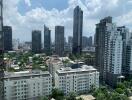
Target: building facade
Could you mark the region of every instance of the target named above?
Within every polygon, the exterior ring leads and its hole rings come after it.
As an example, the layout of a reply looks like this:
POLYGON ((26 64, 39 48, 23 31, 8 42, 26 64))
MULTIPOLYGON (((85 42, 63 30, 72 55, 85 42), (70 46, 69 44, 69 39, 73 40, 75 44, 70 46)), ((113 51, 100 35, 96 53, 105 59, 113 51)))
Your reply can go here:
POLYGON ((107 57, 108 62, 107 65, 108 63, 107 68, 107 73, 106 77, 107 75, 106 81, 107 83, 114 87, 119 82, 120 78, 122 75, 122 55, 123 47, 122 34, 121 36, 120 31, 117 31, 117 28, 114 24, 111 29, 111 33, 108 46, 108 59, 107 57))
POLYGON ((55 54, 60 55, 58 56, 63 56, 64 54, 64 26, 55 26, 55 54))
POLYGON ((68 47, 71 54, 72 52, 72 48, 73 42, 73 38, 74 37, 70 36, 68 38, 68 47))
POLYGON ((32 31, 32 52, 37 53, 41 53, 41 31, 37 30, 33 30, 35 31, 32 31))
POLYGON ((129 41, 131 37, 131 32, 130 34, 129 29, 124 26, 120 26, 122 27, 117 27, 117 30, 120 31, 121 37, 122 35, 123 47, 122 60, 122 74, 125 75, 128 73, 126 66, 127 64, 126 65, 127 59, 126 60, 127 52, 127 47, 128 41, 129 41))
POLYGON ((3 27, 4 41, 4 50, 7 51, 11 51, 12 49, 12 27, 10 26, 5 26, 3 27))
POLYGON ((84 36, 82 38, 82 49, 86 49, 84 48, 88 47, 88 37, 84 36))
POLYGON ((48 73, 50 72, 35 71, 29 72, 31 71, 25 71, 21 72, 16 72, 12 73, 6 72, 5 74, 4 81, 5 87, 4 85, 5 91, 4 89, 5 93, 5 99, 2 100, 38 100, 38 97, 45 96, 47 96, 51 94, 52 88, 52 76, 48 73))
POLYGON ((55 80, 55 74, 57 70, 64 67, 63 63, 62 62, 59 58, 59 57, 55 55, 51 57, 46 61, 48 62, 46 62, 48 66, 48 70, 55 80))
POLYGON ((96 24, 96 36, 95 34, 96 38, 95 36, 96 40, 96 50, 95 48, 96 54, 95 53, 96 57, 96 68, 99 70, 100 74, 100 78, 104 80, 106 79, 106 75, 107 69, 108 57, 107 59, 108 55, 108 47, 109 39, 111 32, 111 28, 113 24, 112 21, 112 17, 108 16, 110 17, 103 18, 105 19, 100 20, 100 23, 96 24))
POLYGON ((82 65, 80 68, 72 69, 69 67, 63 68, 59 70, 57 70, 55 78, 56 79, 55 82, 55 87, 63 91, 63 93, 67 95, 71 92, 74 92, 78 94, 82 93, 86 93, 90 91, 94 85, 97 89, 99 86, 99 72, 94 68, 92 66, 82 65))
POLYGON ((83 24, 83 12, 79 6, 77 6, 74 10, 73 26, 73 46, 72 53, 75 54, 79 53, 80 54, 82 50, 82 38, 83 24))
POLYGON ((131 38, 128 42, 127 46, 126 47, 126 60, 125 58, 126 64, 125 62, 126 66, 124 66, 125 68, 124 67, 125 71, 125 75, 128 79, 128 77, 131 78, 132 76, 132 36, 131 38))
POLYGON ((46 54, 46 55, 50 55, 51 53, 51 30, 49 30, 49 28, 44 25, 44 50, 46 54))
POLYGON ((88 39, 88 45, 90 48, 93 44, 93 39, 91 35, 88 39))

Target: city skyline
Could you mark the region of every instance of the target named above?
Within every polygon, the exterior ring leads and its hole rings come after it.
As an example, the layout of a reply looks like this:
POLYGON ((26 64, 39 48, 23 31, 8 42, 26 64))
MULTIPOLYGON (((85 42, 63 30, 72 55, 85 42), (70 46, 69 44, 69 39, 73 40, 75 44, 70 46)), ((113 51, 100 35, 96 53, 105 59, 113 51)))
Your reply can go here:
POLYGON ((91 1, 85 0, 62 0, 50 1, 52 0, 47 1, 39 0, 37 2, 34 0, 8 0, 9 1, 5 0, 4 7, 5 8, 4 11, 4 25, 7 25, 12 26, 13 30, 13 38, 18 38, 22 41, 31 40, 31 34, 32 30, 36 29, 38 30, 42 30, 42 34, 43 32, 43 25, 46 24, 51 30, 52 40, 54 40, 55 32, 54 27, 57 25, 61 25, 65 26, 65 37, 72 36, 73 30, 72 28, 73 24, 73 10, 75 7, 75 6, 79 5, 80 7, 84 12, 84 22, 83 27, 84 25, 83 31, 83 35, 86 36, 94 36, 95 30, 95 24, 102 18, 109 15, 113 17, 114 17, 114 22, 116 22, 118 26, 122 25, 126 25, 130 30, 131 28, 131 15, 132 17, 131 8, 131 4, 132 6, 131 0, 124 1, 122 0, 113 0, 109 2, 110 1, 106 0, 102 4, 100 0, 96 1, 96 0, 91 1), (62 4, 62 6, 57 6, 57 4, 58 2, 62 4), (107 4, 109 6, 104 6, 107 4), (10 17, 13 16, 14 16, 14 18, 10 17), (8 12, 11 11, 12 13, 8 12), (105 10, 103 9, 106 8, 105 10), (19 38, 22 37, 24 38, 19 38), (24 6, 24 10, 23 8, 24 6))
POLYGON ((84 98, 81 96, 90 96, 92 100, 132 100, 132 28, 132 22, 131 18, 132 12, 130 9, 132 5, 132 0, 110 0, 62 0, 47 0, 49 1, 41 0, 7 0, 9 1, 0 0, 0 24, 0 92, 0 100, 84 100, 88 99, 88 97, 84 98), (4 11, 3 8, 3 1, 4 3, 4 11), (2 23, 4 18, 4 24, 2 23), (91 32, 93 34, 87 34, 91 32))

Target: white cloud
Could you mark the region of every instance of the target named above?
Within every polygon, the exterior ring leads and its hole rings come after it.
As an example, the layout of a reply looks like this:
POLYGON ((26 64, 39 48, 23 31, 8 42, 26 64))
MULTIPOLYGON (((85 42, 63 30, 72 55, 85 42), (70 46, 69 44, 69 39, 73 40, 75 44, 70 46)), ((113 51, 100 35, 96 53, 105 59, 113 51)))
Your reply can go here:
POLYGON ((31 1, 29 0, 25 0, 25 2, 30 8, 31 4, 31 1))
MULTIPOLYGON (((132 19, 131 21, 132 16, 131 7, 132 9, 132 4, 127 2, 126 0, 68 0, 68 8, 65 9, 60 11, 56 9, 55 8, 49 11, 50 10, 47 10, 43 7, 38 7, 29 11, 24 14, 26 15, 21 15, 19 11, 18 13, 18 5, 20 0, 5 0, 4 6, 5 4, 4 15, 4 24, 7 25, 11 25, 13 28, 13 37, 18 38, 19 38, 22 40, 31 40, 31 32, 33 29, 37 29, 42 30, 42 34, 43 32, 43 27, 45 23, 52 31, 52 40, 54 40, 54 29, 55 25, 64 25, 65 27, 65 35, 67 36, 72 35, 73 31, 73 10, 76 5, 79 5, 82 9, 84 13, 84 19, 83 35, 89 36, 92 35, 93 37, 95 29, 95 24, 99 22, 100 19, 106 16, 108 16, 110 15, 114 17, 116 23, 120 25, 124 24, 130 26, 132 26, 132 19), (124 19, 122 21, 122 16, 125 15, 124 19)), ((25 0, 25 2, 29 5, 27 6, 31 6, 31 4, 30 0, 25 0)))

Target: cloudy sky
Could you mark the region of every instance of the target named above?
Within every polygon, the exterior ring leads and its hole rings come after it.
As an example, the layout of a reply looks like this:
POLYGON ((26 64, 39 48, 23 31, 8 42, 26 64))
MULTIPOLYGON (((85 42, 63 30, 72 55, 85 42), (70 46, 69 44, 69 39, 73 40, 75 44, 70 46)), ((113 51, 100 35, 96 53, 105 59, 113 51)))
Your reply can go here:
POLYGON ((131 31, 132 29, 132 0, 3 0, 4 2, 4 25, 8 25, 12 26, 13 30, 13 38, 18 38, 22 41, 32 40, 31 39, 31 33, 33 29, 41 30, 43 34, 43 28, 44 24, 48 26, 52 31, 52 42, 54 39, 54 29, 55 25, 61 25, 65 26, 65 36, 72 36, 73 30, 73 10, 77 4, 78 5, 82 8, 82 9, 84 13, 83 28, 83 35, 86 36, 93 36, 95 32, 95 24, 99 22, 100 19, 106 16, 112 16, 114 21, 118 26, 122 25, 126 25, 131 31))

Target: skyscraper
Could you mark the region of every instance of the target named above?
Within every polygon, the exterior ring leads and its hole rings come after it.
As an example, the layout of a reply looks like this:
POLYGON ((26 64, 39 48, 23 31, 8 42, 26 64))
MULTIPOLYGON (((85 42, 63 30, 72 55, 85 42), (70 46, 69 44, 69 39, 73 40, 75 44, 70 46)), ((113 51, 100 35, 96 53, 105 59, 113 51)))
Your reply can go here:
POLYGON ((72 53, 74 54, 78 54, 76 53, 80 54, 82 50, 82 37, 83 23, 83 12, 79 6, 77 6, 74 10, 73 26, 73 46, 72 53))
POLYGON ((131 35, 129 31, 129 29, 124 26, 120 26, 122 27, 118 27, 117 30, 121 32, 120 33, 122 36, 123 43, 123 47, 122 60, 122 73, 123 75, 128 74, 128 72, 126 67, 127 63, 126 65, 127 61, 126 57, 128 53, 127 50, 128 47, 127 46, 129 39, 130 41, 131 35))
POLYGON ((112 23, 112 17, 108 16, 110 17, 103 18, 105 19, 100 20, 100 23, 96 24, 96 66, 100 73, 100 78, 105 80, 106 76, 107 66, 108 61, 107 63, 108 51, 108 43, 111 32, 111 30, 110 30, 113 24, 112 23))
POLYGON ((7 51, 11 51, 12 49, 12 27, 10 26, 5 26, 3 27, 4 39, 4 50, 7 51))
POLYGON ((51 30, 49 30, 49 28, 44 25, 44 50, 47 55, 50 55, 51 53, 51 30))
POLYGON ((37 53, 41 53, 41 31, 37 30, 33 30, 35 31, 32 31, 32 52, 37 53))
POLYGON ((92 37, 91 35, 88 39, 88 46, 90 46, 91 48, 92 44, 92 37))
POLYGON ((122 56, 123 46, 123 42, 122 38, 121 31, 118 30, 117 26, 113 23, 112 22, 112 17, 107 17, 103 19, 102 19, 99 24, 96 25, 96 46, 96 66, 100 72, 100 78, 104 80, 105 82, 114 87, 115 87, 121 78, 123 78, 122 75, 122 56))
POLYGON ((64 54, 64 26, 55 26, 55 53, 60 56, 63 56, 64 54))
POLYGON ((89 38, 85 36, 83 36, 82 39, 82 49, 86 48, 88 46, 88 42, 89 38))
POLYGON ((0 0, 0 100, 4 100, 4 84, 3 80, 4 76, 4 69, 5 69, 3 61, 3 49, 4 51, 3 43, 4 45, 3 36, 3 0, 0 0))
POLYGON ((113 25, 111 29, 111 34, 109 39, 108 48, 108 57, 106 58, 108 63, 107 64, 107 69, 106 78, 106 82, 110 85, 114 87, 115 86, 116 86, 120 79, 120 77, 122 74, 122 54, 123 44, 122 37, 120 33, 120 31, 117 31, 117 27, 113 25))
POLYGON ((68 38, 68 45, 70 53, 72 53, 72 50, 73 38, 74 37, 70 36, 68 38))

